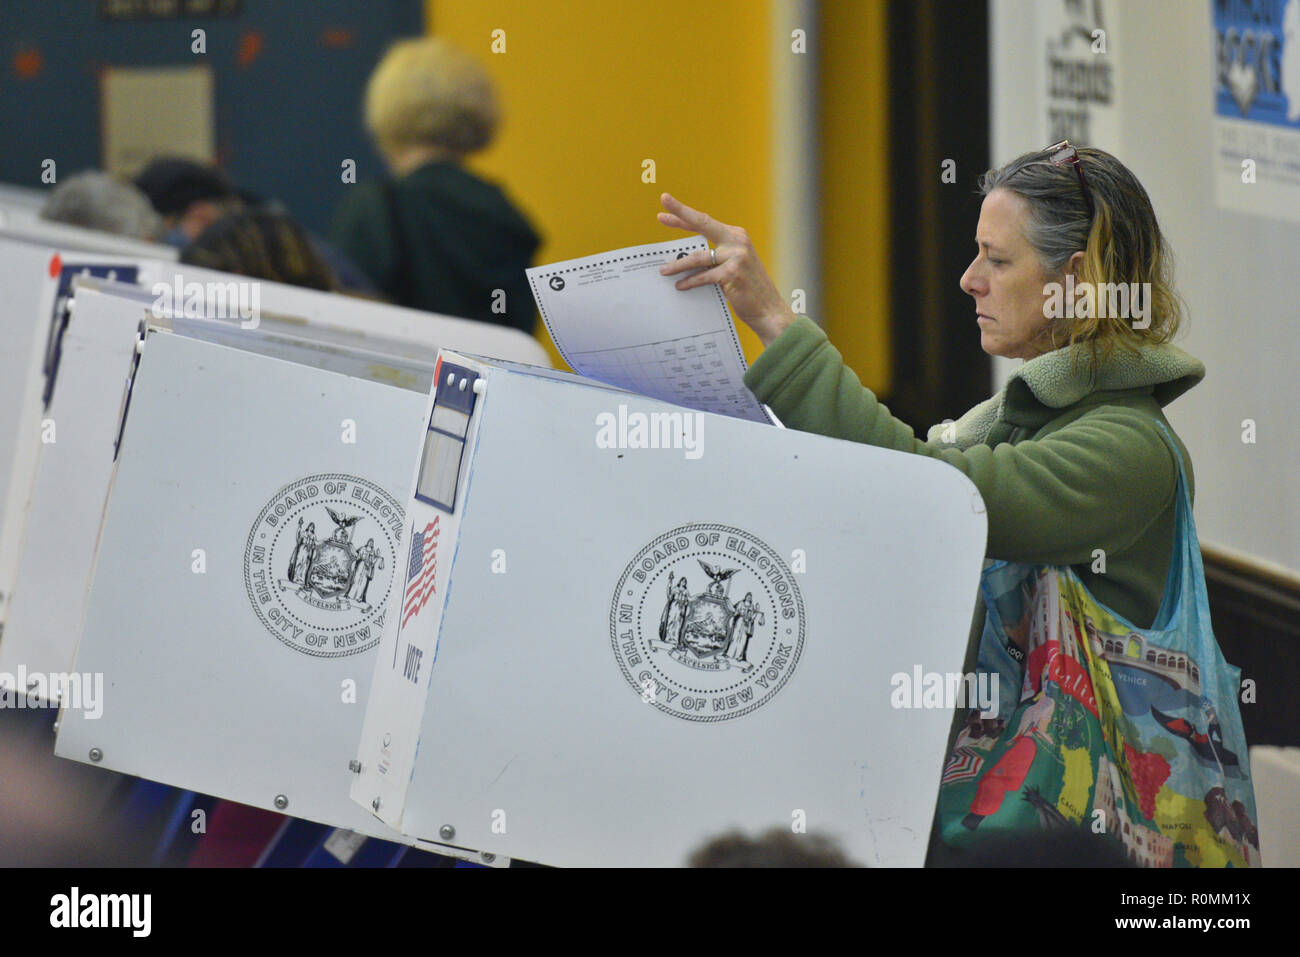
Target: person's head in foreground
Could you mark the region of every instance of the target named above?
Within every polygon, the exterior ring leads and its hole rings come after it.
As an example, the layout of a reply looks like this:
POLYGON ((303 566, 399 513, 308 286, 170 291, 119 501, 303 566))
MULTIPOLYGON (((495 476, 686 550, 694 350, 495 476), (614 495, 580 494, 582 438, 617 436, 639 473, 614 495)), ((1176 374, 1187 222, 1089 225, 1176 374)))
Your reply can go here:
MULTIPOLYGON (((1025 154, 983 176, 979 185, 984 198, 976 231, 977 255, 961 278, 960 287, 974 298, 982 349, 991 355, 1029 359, 1065 346, 1085 346, 1094 359, 1104 361, 1115 347, 1129 349, 1170 340, 1179 328, 1184 308, 1172 285, 1172 259, 1146 190, 1118 159, 1100 149, 1059 146, 1025 154), (1090 307, 1080 295, 1093 297, 1090 307)), ((1084 350, 1075 348, 1070 356, 1077 360, 1084 350)))
POLYGON ((843 868, 856 866, 827 838, 814 834, 797 834, 781 828, 775 828, 757 838, 750 838, 739 832, 729 833, 714 839, 691 854, 687 865, 693 868, 811 868, 816 867, 843 868))
POLYGON ((42 219, 143 240, 154 240, 162 232, 162 219, 154 210, 148 197, 134 185, 110 174, 96 171, 86 171, 72 176, 56 186, 46 201, 39 214, 42 219))
POLYGON ((491 144, 499 122, 499 105, 491 78, 476 58, 440 39, 429 37, 399 41, 390 48, 368 81, 365 99, 365 126, 394 173, 400 176, 436 158, 456 161, 491 144))

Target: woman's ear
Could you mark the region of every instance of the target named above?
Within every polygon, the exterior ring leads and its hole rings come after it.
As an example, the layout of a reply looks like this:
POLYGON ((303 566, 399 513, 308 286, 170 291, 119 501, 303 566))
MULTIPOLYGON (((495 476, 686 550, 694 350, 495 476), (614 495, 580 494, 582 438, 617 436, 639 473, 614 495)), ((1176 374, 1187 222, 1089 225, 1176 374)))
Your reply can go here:
POLYGON ((1077 279, 1078 275, 1078 271, 1083 261, 1085 255, 1083 251, 1076 251, 1070 258, 1066 264, 1063 271, 1074 275, 1077 279))

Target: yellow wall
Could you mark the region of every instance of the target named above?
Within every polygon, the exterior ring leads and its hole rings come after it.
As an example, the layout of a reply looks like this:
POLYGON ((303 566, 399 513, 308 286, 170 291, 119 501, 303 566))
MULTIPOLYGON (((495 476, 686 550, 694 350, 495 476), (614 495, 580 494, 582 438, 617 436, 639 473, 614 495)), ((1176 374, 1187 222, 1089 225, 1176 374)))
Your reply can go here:
MULTIPOLYGON (((542 263, 686 235, 657 224, 658 194, 665 190, 720 220, 745 226, 760 252, 770 248, 770 81, 767 0, 657 0, 652 4, 595 0, 427 0, 428 30, 477 54, 497 79, 506 114, 498 142, 469 165, 503 185, 544 236, 537 262, 542 263), (649 158, 657 163, 657 183, 642 183, 642 161, 649 158), (506 52, 491 53, 491 32, 505 30, 506 52)), ((761 350, 757 338, 742 328, 742 343, 751 362, 761 350)), ((558 365, 564 367, 542 326, 538 332, 558 365)))
MULTIPOLYGON (((889 327, 890 265, 889 224, 890 174, 889 160, 887 10, 884 0, 822 0, 821 73, 823 176, 823 294, 826 310, 825 330, 865 385, 879 393, 890 389, 891 337, 889 327)), ((909 175, 920 175, 920 171, 904 171, 909 175)))

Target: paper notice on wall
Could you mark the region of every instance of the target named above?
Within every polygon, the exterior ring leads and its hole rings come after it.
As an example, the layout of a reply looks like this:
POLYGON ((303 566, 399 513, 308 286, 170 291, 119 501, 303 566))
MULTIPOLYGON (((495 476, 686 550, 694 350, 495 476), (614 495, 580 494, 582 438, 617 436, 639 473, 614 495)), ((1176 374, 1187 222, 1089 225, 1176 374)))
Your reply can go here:
POLYGON ((211 69, 204 65, 180 67, 148 68, 105 68, 101 78, 102 139, 104 167, 110 172, 131 178, 156 156, 182 156, 207 164, 215 161, 214 81, 211 69))
POLYGON ((774 421, 742 382, 747 366, 725 299, 716 284, 682 291, 674 286, 681 276, 663 276, 658 270, 662 264, 708 246, 701 237, 636 246, 526 270, 529 283, 548 330, 562 357, 581 375, 640 394, 698 410, 767 423, 774 421))
POLYGON ((1220 208, 1300 222, 1300 0, 1260 0, 1249 5, 1209 3, 1214 28, 1214 158, 1216 202, 1220 208))
POLYGON ((1041 58, 1039 122, 1042 142, 1025 146, 1026 151, 1068 139, 1073 145, 1095 147, 1114 154, 1122 154, 1119 64, 1121 51, 1117 28, 1118 10, 1113 0, 1094 0, 1085 4, 1072 0, 1041 0, 1034 8, 1036 35, 1033 56, 1041 58))

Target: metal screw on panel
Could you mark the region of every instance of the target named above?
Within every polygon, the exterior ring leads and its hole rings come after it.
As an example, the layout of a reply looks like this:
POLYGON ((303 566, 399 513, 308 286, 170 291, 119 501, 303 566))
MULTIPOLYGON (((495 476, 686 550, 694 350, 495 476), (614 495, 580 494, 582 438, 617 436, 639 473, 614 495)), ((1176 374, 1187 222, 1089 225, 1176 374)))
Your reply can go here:
POLYGON ((273 803, 278 810, 282 810, 286 809, 289 803, 287 796, 281 794, 276 796, 273 803))
POLYGON ((446 824, 439 829, 440 838, 449 841, 454 838, 456 833, 455 829, 452 825, 446 824))
POLYGON ((494 862, 496 858, 494 853, 488 852, 483 852, 481 855, 481 859, 486 863, 490 864, 494 862))
POLYGON ((100 748, 92 748, 89 752, 89 757, 92 762, 98 762, 102 760, 103 754, 100 748))
POLYGON ((380 798, 376 797, 372 803, 372 808, 376 813, 379 809, 380 805, 380 798))
POLYGON ((360 761, 354 759, 349 761, 348 768, 353 773, 359 774, 362 770, 362 765, 360 761))

